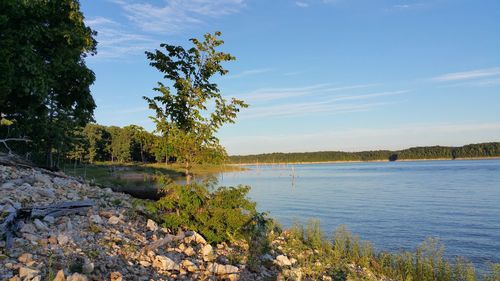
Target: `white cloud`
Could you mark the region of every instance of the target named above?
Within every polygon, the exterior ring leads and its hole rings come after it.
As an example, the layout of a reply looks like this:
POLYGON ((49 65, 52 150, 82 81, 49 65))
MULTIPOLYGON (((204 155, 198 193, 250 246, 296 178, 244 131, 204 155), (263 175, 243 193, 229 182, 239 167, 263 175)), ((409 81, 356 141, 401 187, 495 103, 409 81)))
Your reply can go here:
POLYGON ((232 75, 225 76, 226 79, 232 79, 245 77, 255 75, 266 73, 272 71, 272 69, 268 68, 264 68, 262 69, 256 69, 248 70, 232 75))
POLYGON ((141 1, 127 0, 109 0, 119 5, 125 13, 125 15, 130 21, 143 30, 149 32, 167 33, 168 34, 177 33, 195 25, 204 23, 207 18, 214 18, 239 12, 245 5, 245 0, 166 0, 164 4, 158 6, 141 1))
POLYGON ((470 71, 461 72, 457 72, 445 74, 432 78, 432 80, 440 82, 448 82, 466 80, 476 79, 481 78, 495 76, 499 76, 500 74, 500 68, 488 68, 486 69, 482 69, 470 71))
POLYGON ((301 8, 305 8, 309 7, 309 3, 304 2, 300 1, 297 1, 295 2, 296 6, 297 6, 301 8))
POLYGON ((358 95, 344 95, 328 98, 317 101, 312 101, 289 103, 283 103, 275 105, 250 107, 241 114, 241 119, 249 119, 269 117, 292 117, 317 114, 335 114, 365 111, 395 103, 391 101, 384 101, 366 102, 366 100, 389 96, 400 95, 409 91, 403 90, 401 91, 396 91, 375 93, 358 95))
POLYGON ((158 42, 149 36, 128 31, 124 26, 110 19, 102 17, 98 17, 86 20, 86 24, 99 33, 96 38, 98 42, 97 49, 98 52, 95 58, 106 59, 120 58, 133 55, 144 55, 144 51, 152 48, 158 44, 158 42))
POLYGON ((271 88, 264 88, 255 90, 244 94, 238 95, 242 99, 252 102, 266 102, 274 100, 284 99, 288 99, 293 97, 306 96, 311 96, 324 95, 332 92, 343 91, 365 88, 371 87, 377 84, 366 84, 343 86, 339 86, 335 87, 331 84, 325 83, 307 86, 299 87, 271 88))

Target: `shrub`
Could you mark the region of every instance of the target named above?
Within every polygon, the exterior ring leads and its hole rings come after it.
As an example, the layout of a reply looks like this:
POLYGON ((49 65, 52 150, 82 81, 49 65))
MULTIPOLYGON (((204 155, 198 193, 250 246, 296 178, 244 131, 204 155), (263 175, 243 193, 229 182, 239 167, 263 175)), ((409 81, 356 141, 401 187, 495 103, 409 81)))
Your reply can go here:
POLYGON ((210 193, 208 186, 195 183, 187 185, 170 184, 166 185, 163 189, 164 196, 156 202, 155 208, 148 208, 155 211, 163 226, 172 229, 177 229, 181 228, 194 230, 202 234, 206 238, 209 243, 219 243, 225 241, 230 241, 244 237, 245 228, 256 214, 255 203, 246 198, 250 188, 246 186, 230 187, 220 187, 210 193))

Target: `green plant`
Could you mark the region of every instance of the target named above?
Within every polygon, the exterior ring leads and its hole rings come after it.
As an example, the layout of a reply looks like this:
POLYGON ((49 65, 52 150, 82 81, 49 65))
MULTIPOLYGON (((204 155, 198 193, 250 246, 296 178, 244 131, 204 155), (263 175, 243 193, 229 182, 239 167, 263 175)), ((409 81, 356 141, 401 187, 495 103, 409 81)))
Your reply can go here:
POLYGON ((244 238, 245 227, 249 224, 256 213, 255 207, 255 203, 245 198, 251 188, 245 186, 231 187, 220 187, 213 192, 209 192, 208 187, 200 184, 185 185, 169 184, 163 188, 164 196, 156 202, 153 209, 164 226, 171 229, 186 228, 199 232, 206 238, 209 243, 218 243, 226 241, 232 241, 239 238, 244 238))

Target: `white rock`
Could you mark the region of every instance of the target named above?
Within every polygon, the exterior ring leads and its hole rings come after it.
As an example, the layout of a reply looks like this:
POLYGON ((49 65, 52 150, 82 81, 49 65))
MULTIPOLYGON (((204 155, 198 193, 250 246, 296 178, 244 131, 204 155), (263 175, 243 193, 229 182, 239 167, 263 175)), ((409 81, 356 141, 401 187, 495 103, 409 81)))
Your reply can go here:
POLYGON ((67 277, 66 281, 88 281, 88 278, 84 275, 77 273, 75 273, 67 277))
POLYGON ((19 277, 20 277, 24 280, 28 280, 32 279, 40 273, 40 271, 38 270, 27 267, 22 267, 20 268, 19 269, 19 277))
POLYGON ((36 227, 39 231, 49 231, 49 228, 42 222, 38 219, 36 219, 35 218, 34 223, 36 227))
POLYGON ((213 263, 212 265, 208 267, 208 271, 215 274, 222 275, 226 275, 238 273, 239 270, 238 267, 231 265, 222 265, 217 263, 213 263))
POLYGON ((181 263, 182 266, 189 272, 197 272, 199 270, 198 266, 197 266, 192 262, 188 260, 183 260, 181 263))
POLYGON ((153 232, 158 230, 158 226, 156 222, 150 219, 148 219, 147 222, 147 227, 150 231, 154 231, 153 232))
POLYGON ((114 225, 119 223, 120 221, 120 219, 119 218, 115 216, 111 216, 108 220, 108 221, 109 224, 113 224, 114 225))
POLYGON ((207 244, 201 249, 201 253, 204 261, 212 261, 215 259, 215 255, 214 255, 212 246, 209 244, 207 244))
POLYGON ((64 245, 68 243, 70 238, 66 235, 64 234, 60 234, 57 236, 57 240, 60 245, 64 245))
POLYGON ((98 224, 102 224, 103 222, 102 218, 98 215, 91 215, 90 217, 90 221, 93 223, 98 224))
POLYGON ((169 258, 165 256, 156 256, 154 261, 153 263, 153 267, 158 268, 162 270, 170 271, 174 270, 178 271, 179 269, 179 265, 169 258))
POLYGON ((188 247, 183 251, 185 255, 189 256, 193 256, 195 253, 194 249, 190 246, 188 247))
POLYGON ((18 257, 18 261, 22 263, 26 264, 32 261, 32 254, 28 253, 26 253, 22 254, 22 255, 18 257))
POLYGON ((49 216, 45 216, 43 219, 44 221, 49 223, 52 224, 55 222, 55 218, 53 216, 47 215, 49 216))
POLYGON ((289 260, 287 256, 283 255, 278 255, 276 258, 276 263, 280 266, 291 266, 292 264, 290 260, 289 260))

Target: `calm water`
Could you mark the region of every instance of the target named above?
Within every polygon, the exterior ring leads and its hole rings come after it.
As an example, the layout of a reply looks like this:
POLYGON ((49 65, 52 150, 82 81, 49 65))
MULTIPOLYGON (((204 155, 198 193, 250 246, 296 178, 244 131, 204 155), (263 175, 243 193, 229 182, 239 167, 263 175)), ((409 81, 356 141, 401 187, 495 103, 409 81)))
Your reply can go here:
POLYGON ((323 230, 330 236, 337 225, 344 224, 354 233, 374 243, 378 250, 412 250, 428 237, 435 237, 445 244, 447 256, 459 255, 466 257, 482 270, 488 262, 500 262, 500 160, 484 160, 480 161, 437 161, 294 165, 283 167, 272 166, 250 167, 249 171, 222 174, 220 181, 221 185, 232 185, 243 184, 252 186, 250 197, 257 202, 259 211, 267 211, 286 227, 291 225, 295 218, 303 222, 311 218, 320 219, 323 230))

